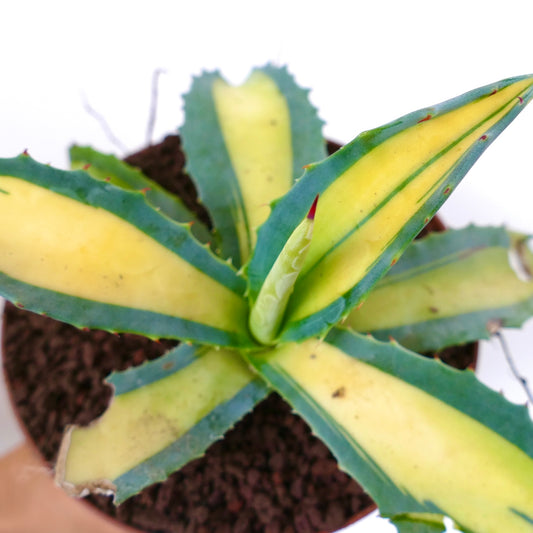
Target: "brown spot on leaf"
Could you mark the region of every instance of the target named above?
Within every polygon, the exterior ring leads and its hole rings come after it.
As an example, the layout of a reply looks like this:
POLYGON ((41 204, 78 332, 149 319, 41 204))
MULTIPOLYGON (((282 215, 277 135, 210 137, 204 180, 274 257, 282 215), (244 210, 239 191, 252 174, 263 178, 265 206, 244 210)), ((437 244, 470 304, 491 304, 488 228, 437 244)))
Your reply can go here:
POLYGON ((346 393, 346 389, 343 385, 336 390, 334 392, 332 395, 333 398, 341 398, 345 397, 346 393))

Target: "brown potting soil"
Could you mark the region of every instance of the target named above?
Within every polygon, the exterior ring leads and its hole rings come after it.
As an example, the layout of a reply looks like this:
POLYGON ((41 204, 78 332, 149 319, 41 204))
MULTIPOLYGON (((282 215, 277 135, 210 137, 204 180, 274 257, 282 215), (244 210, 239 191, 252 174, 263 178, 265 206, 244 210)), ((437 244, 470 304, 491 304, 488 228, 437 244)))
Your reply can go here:
MULTIPOLYGON (((90 496, 89 501, 104 512, 125 523, 150 533, 192 532, 199 533, 301 533, 336 530, 344 525, 351 517, 372 506, 372 502, 356 482, 340 471, 328 449, 312 435, 307 425, 276 395, 272 394, 220 441, 212 445, 204 457, 194 461, 173 475, 164 483, 146 489, 116 508, 109 498, 90 496)), ((102 382, 108 374, 159 356, 176 343, 164 340, 156 342, 135 335, 114 335, 98 331, 84 331, 6 304, 4 333, 4 364, 14 402, 22 420, 46 460, 52 465, 58 450, 64 427, 69 424, 87 424, 104 412, 112 393, 102 382)), ((194 187, 183 171, 184 160, 178 136, 169 136, 161 143, 130 156, 127 160, 180 196, 207 222, 207 213, 196 203, 194 187)), ((475 357, 475 345, 447 350, 438 356, 460 369, 471 365, 475 357)))

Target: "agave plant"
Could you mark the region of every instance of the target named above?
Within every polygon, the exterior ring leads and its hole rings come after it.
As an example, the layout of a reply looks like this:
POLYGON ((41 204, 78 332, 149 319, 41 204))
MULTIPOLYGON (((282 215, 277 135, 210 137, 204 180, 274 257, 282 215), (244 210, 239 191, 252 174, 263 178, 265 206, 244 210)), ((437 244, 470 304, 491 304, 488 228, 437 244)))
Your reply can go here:
POLYGON ((463 531, 533 531, 533 429, 525 406, 515 406, 477 381, 472 371, 459 371, 414 353, 487 337, 495 327, 518 326, 533 312, 533 282, 521 279, 509 263, 510 250, 528 272, 533 270, 533 255, 527 250, 527 237, 501 228, 465 228, 411 242, 455 188, 472 164, 533 97, 533 76, 516 77, 483 87, 430 108, 419 110, 376 129, 365 132, 327 159, 318 115, 285 69, 268 66, 255 70, 242 86, 231 86, 216 72, 196 77, 185 100, 185 121, 181 133, 190 173, 216 229, 210 232, 173 196, 121 161, 86 148, 71 148, 73 170, 65 171, 39 164, 26 155, 0 161, 0 292, 15 304, 80 327, 141 334, 151 338, 176 338, 183 342, 158 360, 109 376, 115 396, 107 412, 89 427, 67 429, 56 469, 58 482, 74 495, 99 490, 112 493, 117 504, 199 456, 272 390, 278 391, 334 453, 341 468, 358 480, 401 532, 443 531, 443 516, 450 516, 463 531))

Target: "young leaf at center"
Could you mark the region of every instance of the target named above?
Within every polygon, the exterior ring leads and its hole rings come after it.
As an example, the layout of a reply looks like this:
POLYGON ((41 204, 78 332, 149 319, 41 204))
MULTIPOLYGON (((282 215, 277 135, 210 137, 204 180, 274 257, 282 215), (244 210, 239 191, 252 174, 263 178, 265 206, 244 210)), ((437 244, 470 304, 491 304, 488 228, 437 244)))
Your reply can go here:
POLYGON ((264 283, 251 311, 249 324, 252 335, 262 344, 266 345, 273 344, 277 336, 284 314, 286 307, 311 243, 316 208, 318 201, 318 196, 314 201, 306 217, 297 227, 288 240, 275 262, 264 283))

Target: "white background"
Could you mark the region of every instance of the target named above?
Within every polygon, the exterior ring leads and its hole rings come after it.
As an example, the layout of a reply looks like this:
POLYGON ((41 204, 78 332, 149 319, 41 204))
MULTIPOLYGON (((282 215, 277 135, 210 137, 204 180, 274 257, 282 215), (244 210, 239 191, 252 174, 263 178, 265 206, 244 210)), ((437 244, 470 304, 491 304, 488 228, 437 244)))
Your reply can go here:
MULTIPOLYGON (((158 115, 154 141, 177 129, 182 122, 181 95, 189 89, 191 76, 205 69, 220 69, 232 82, 242 81, 251 67, 269 62, 288 65, 300 84, 312 89, 311 97, 326 122, 325 136, 345 143, 363 130, 378 126, 416 108, 436 103, 501 78, 533 72, 530 1, 450 0, 444 2, 414 1, 263 1, 132 1, 95 0, 91 1, 29 1, 4 3, 1 9, 0 52, 0 157, 12 157, 26 148, 35 159, 63 167, 67 166, 66 149, 73 142, 90 144, 101 150, 123 154, 112 145, 99 124, 84 110, 84 100, 100 113, 129 152, 145 144, 152 72, 159 67, 167 70, 160 80, 158 115)), ((484 155, 442 211, 443 219, 454 228, 470 222, 506 224, 526 232, 533 231, 532 189, 533 171, 533 106, 525 111, 484 155)), ((480 368, 481 378, 520 403, 526 398, 511 376, 496 341, 485 343, 480 368)), ((533 358, 531 354, 532 326, 522 334, 507 334, 520 371, 533 381, 533 358)), ((372 518, 349 529, 353 533, 389 531, 391 527, 372 518)), ((9 422, 0 418, 4 430, 9 422)))

